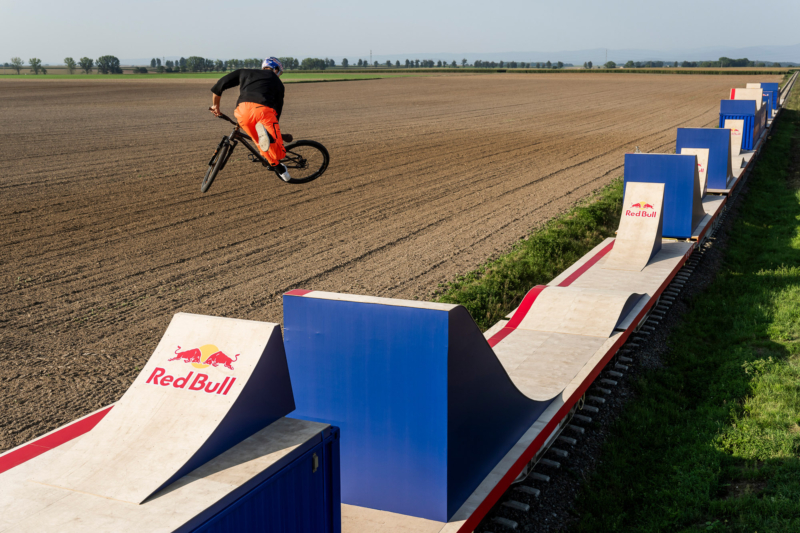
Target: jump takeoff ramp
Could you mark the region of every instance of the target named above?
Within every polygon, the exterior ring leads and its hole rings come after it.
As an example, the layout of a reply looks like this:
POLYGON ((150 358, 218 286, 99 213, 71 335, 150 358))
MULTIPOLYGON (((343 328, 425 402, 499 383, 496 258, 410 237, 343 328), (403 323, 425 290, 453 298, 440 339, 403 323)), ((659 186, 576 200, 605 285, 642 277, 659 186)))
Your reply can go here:
POLYGON ((69 425, 39 440, 62 442, 49 450, 38 448, 38 440, 0 457, 0 531, 218 531, 213 524, 222 519, 234 530, 246 530, 248 506, 259 505, 273 508, 260 522, 282 530, 336 532, 339 528, 338 487, 338 430, 328 425, 285 418, 295 407, 281 332, 278 324, 185 314, 175 315, 155 351, 127 392, 93 427, 71 430, 69 425))
POLYGON ((664 184, 663 237, 686 239, 692 238, 695 230, 706 215, 702 199, 696 156, 692 155, 648 154, 625 154, 624 182, 626 186, 631 182, 654 183, 664 184))
POLYGON ((731 161, 731 130, 727 129, 705 128, 678 128, 676 142, 676 152, 682 154, 696 155, 698 159, 698 166, 702 196, 706 196, 706 192, 724 192, 728 190, 733 176, 731 161))
POLYGON ((621 219, 614 245, 604 264, 604 268, 609 269, 639 271, 643 270, 662 247, 664 190, 665 186, 661 183, 627 182, 625 186, 621 219))

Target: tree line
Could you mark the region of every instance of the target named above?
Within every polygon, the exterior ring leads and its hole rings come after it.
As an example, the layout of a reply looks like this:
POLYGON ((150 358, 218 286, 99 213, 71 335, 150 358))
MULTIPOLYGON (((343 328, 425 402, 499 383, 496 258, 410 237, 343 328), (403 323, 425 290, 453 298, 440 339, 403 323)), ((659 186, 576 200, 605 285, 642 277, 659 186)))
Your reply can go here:
MULTIPOLYGON (((636 62, 629 60, 623 65, 618 65, 622 68, 628 69, 637 68, 655 68, 674 67, 693 68, 697 67, 704 68, 756 67, 781 67, 781 64, 776 62, 751 61, 747 58, 735 59, 722 57, 717 61, 702 61, 694 62, 684 61, 680 63, 677 61, 672 62, 656 61, 636 62)), ((603 65, 604 69, 617 68, 618 66, 615 62, 609 61, 603 65)), ((592 68, 592 63, 588 62, 583 64, 585 68, 592 68)))
MULTIPOLYGON (((77 62, 71 57, 64 58, 64 63, 70 75, 79 69, 85 73, 90 74, 95 68, 99 73, 106 74, 121 74, 122 70, 120 66, 119 59, 111 55, 105 55, 95 59, 86 57, 80 58, 77 62)), ((47 69, 43 66, 40 58, 30 58, 28 61, 29 68, 35 75, 42 74, 47 74, 47 69)), ((15 70, 18 75, 24 66, 23 60, 18 57, 12 57, 10 63, 5 63, 4 66, 15 70)))

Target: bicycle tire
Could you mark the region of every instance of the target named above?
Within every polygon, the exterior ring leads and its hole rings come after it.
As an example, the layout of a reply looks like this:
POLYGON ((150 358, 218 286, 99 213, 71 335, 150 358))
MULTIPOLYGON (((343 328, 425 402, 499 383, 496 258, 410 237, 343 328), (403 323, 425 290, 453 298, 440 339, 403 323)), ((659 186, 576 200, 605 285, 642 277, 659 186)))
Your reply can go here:
POLYGON ((208 191, 218 173, 224 167, 229 155, 230 150, 230 146, 227 142, 223 141, 220 145, 209 163, 209 165, 201 185, 201 192, 204 193, 208 191))
POLYGON ((315 141, 305 140, 297 140, 285 146, 287 154, 281 162, 288 168, 292 178, 288 183, 300 184, 312 181, 320 177, 328 167, 330 158, 327 150, 322 144, 315 141))

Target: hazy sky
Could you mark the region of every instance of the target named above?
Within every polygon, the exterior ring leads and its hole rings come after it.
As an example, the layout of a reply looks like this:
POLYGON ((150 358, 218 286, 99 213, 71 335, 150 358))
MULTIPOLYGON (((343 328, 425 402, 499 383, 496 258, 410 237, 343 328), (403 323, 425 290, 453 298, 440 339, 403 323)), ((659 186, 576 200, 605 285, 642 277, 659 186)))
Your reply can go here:
POLYGON ((64 57, 112 55, 122 58, 193 55, 222 59, 265 56, 366 56, 371 48, 375 54, 474 53, 517 51, 549 51, 607 48, 674 49, 724 46, 791 45, 800 41, 795 28, 800 17, 800 0, 773 0, 763 3, 750 0, 672 0, 665 2, 630 0, 484 1, 433 1, 409 0, 394 3, 357 0, 319 2, 303 0, 272 1, 144 0, 128 2, 106 2, 98 0, 38 0, 34 2, 0 0, 0 61, 8 61, 12 56, 41 58, 46 62, 61 62, 64 57))

